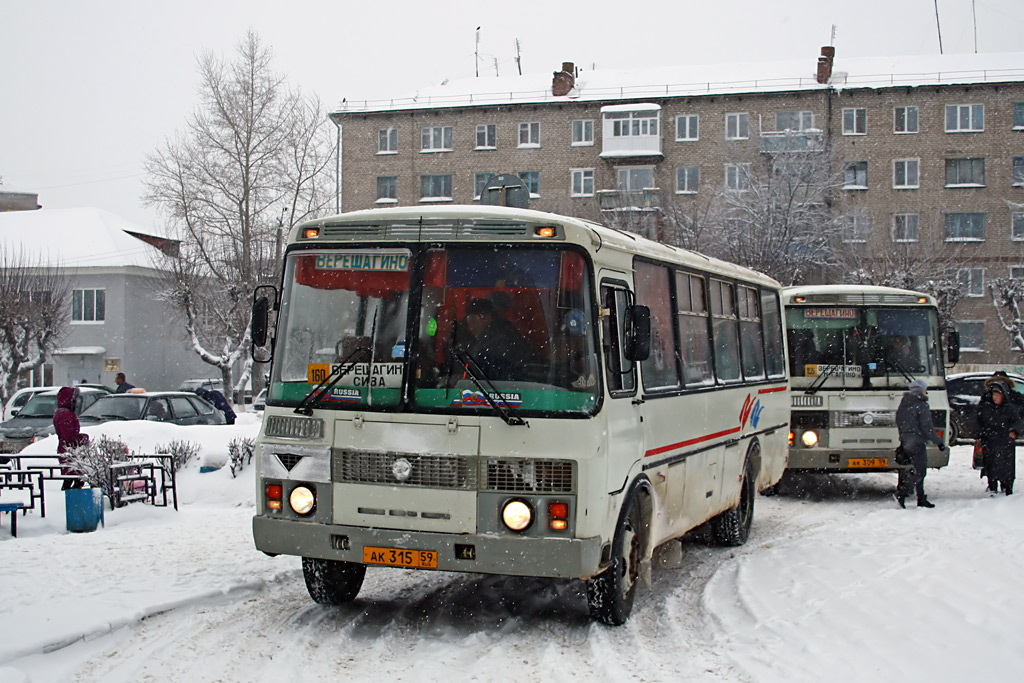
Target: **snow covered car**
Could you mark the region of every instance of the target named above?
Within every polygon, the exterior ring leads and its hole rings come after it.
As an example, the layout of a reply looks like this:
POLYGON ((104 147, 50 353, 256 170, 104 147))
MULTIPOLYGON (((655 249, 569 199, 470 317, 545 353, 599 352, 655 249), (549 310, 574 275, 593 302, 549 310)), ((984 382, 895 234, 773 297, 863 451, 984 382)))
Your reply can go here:
POLYGON ((79 415, 81 424, 85 426, 112 421, 145 420, 174 423, 180 425, 216 425, 225 424, 224 415, 211 404, 193 393, 180 391, 111 394, 101 397, 79 415))
POLYGON ((265 388, 259 392, 253 402, 253 411, 262 411, 265 409, 267 394, 267 389, 265 388))
MULTIPOLYGON (((24 405, 15 417, 0 423, 0 452, 7 453, 19 452, 26 446, 53 433, 53 417, 56 409, 58 388, 36 393, 24 405)), ((76 405, 76 413, 80 413, 94 403, 102 396, 107 396, 108 392, 93 388, 79 388, 79 399, 76 405)))
POLYGON ((7 420, 17 415, 21 409, 35 394, 51 390, 58 390, 61 386, 36 386, 34 387, 27 387, 17 390, 6 403, 3 408, 2 420, 7 420))

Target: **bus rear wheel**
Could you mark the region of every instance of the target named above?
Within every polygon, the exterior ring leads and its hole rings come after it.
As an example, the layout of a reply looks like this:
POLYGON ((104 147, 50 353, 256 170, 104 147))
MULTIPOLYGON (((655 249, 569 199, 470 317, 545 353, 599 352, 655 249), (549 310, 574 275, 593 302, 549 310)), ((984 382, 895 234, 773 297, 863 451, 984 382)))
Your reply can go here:
POLYGON ((622 516, 613 543, 613 555, 611 564, 604 572, 587 580, 587 596, 591 617, 605 624, 617 626, 623 624, 628 618, 632 609, 640 573, 641 549, 640 514, 634 497, 622 516))
POLYGON ((740 499, 736 506, 720 514, 711 520, 711 528, 713 539, 717 544, 725 546, 741 546, 747 541, 752 523, 755 495, 755 476, 753 470, 751 456, 756 454, 757 446, 754 446, 747 459, 744 470, 740 499))
POLYGON ((340 605, 354 600, 361 588, 364 578, 366 569, 365 565, 341 561, 303 557, 302 562, 303 573, 308 593, 313 600, 319 604, 340 605))

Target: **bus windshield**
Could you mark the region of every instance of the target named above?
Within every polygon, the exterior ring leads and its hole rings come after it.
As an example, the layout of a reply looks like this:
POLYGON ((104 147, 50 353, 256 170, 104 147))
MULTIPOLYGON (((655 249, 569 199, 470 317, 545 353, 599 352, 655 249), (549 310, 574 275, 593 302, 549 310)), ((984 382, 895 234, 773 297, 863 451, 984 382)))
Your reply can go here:
POLYGON ((923 375, 935 376, 943 373, 938 345, 938 323, 936 310, 932 308, 903 308, 836 306, 788 306, 786 312, 791 376, 795 378, 829 375, 845 380, 863 378, 866 383, 873 377, 887 377, 892 383, 923 375))
POLYGON ((590 412, 596 405, 598 374, 591 286, 586 260, 580 253, 566 249, 453 245, 422 250, 374 249, 292 253, 287 263, 271 398, 296 403, 334 370, 343 374, 319 406, 340 408, 393 407, 407 404, 412 409, 492 412, 495 399, 504 410, 590 412), (415 339, 406 339, 411 320, 416 326, 415 339))

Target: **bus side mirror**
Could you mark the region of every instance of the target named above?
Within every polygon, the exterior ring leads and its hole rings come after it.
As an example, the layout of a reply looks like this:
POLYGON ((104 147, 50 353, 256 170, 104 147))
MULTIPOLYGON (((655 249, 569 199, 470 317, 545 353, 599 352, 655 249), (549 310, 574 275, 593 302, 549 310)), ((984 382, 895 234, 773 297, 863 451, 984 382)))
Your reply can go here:
POLYGON ((624 355, 627 360, 634 361, 645 361, 650 357, 651 337, 651 325, 650 308, 640 305, 631 305, 626 309, 625 330, 625 344, 624 355))
POLYGON ((271 359, 268 352, 259 353, 258 349, 266 346, 269 334, 269 315, 272 298, 276 300, 276 289, 271 286, 261 285, 254 290, 254 300, 252 306, 251 333, 251 356, 255 362, 267 362, 271 359))
POLYGON ((960 353, 960 336, 958 330, 950 330, 947 339, 947 356, 949 365, 954 365, 959 361, 960 353))

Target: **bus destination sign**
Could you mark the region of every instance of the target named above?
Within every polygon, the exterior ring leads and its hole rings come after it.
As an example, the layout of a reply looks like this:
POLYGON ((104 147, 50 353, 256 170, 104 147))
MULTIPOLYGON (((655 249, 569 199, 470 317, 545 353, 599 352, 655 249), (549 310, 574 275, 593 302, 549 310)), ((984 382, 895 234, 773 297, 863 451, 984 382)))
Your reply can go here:
POLYGON ((846 308, 831 307, 827 308, 804 308, 804 319, 857 319, 857 312, 855 308, 846 308))
POLYGON ((320 254, 316 256, 316 270, 350 270, 404 272, 408 270, 409 258, 407 254, 390 252, 352 252, 348 253, 342 253, 320 254))

